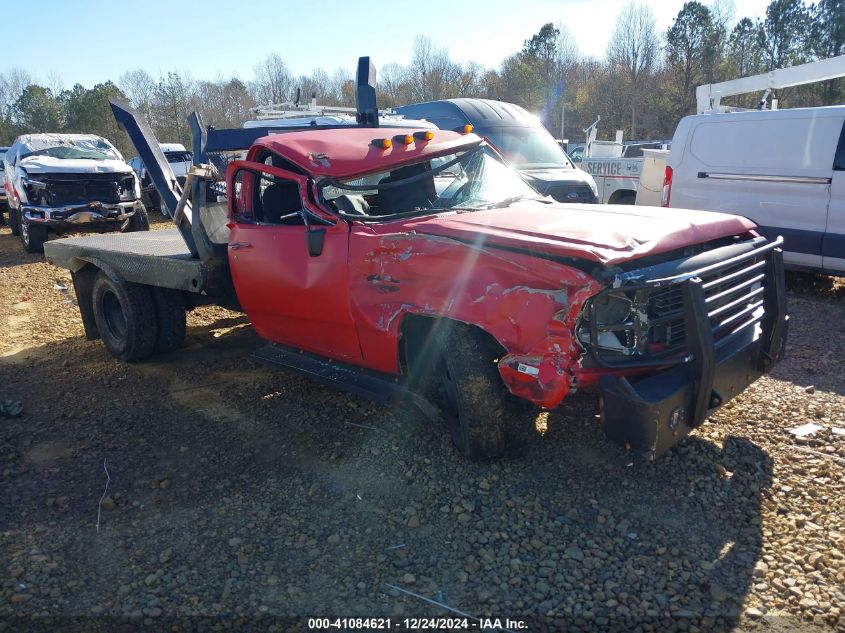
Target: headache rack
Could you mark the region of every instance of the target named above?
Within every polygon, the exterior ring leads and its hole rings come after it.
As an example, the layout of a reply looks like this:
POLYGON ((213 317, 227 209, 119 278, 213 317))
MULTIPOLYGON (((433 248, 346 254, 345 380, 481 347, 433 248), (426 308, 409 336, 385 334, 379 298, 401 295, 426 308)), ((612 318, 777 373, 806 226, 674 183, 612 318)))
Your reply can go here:
MULTIPOLYGON (((767 243, 761 237, 750 244, 737 245, 745 251, 696 269, 662 277, 648 276, 652 272, 665 271, 665 265, 621 274, 613 286, 592 297, 587 303, 578 329, 579 337, 594 361, 602 367, 623 369, 668 367, 681 364, 697 365, 702 357, 716 355, 736 341, 759 335, 764 337, 761 363, 769 363, 779 352, 780 332, 772 331, 786 310, 783 282, 782 237, 767 243), (609 295, 623 293, 630 299, 632 308, 627 318, 619 323, 602 324, 597 317, 598 307, 609 295)), ((725 251, 736 250, 736 245, 713 250, 714 257, 725 251)))

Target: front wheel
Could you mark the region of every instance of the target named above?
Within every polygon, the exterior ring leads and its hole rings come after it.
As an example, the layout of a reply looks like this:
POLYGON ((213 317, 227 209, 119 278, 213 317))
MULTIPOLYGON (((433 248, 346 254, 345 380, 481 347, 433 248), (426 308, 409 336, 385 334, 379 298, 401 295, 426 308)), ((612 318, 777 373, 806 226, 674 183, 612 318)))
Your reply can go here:
POLYGON ((19 233, 21 241, 27 253, 43 253, 43 244, 48 240, 48 235, 46 227, 33 225, 24 218, 19 218, 19 233))
POLYGON ((497 344, 483 332, 474 327, 458 323, 449 324, 440 346, 442 353, 437 366, 443 414, 455 447, 465 457, 472 460, 492 459, 503 454, 507 446, 508 412, 510 408, 510 399, 497 369, 497 361, 502 352, 497 344))
POLYGON ((20 236, 20 226, 19 211, 16 210, 10 207, 8 214, 9 220, 8 220, 11 231, 13 236, 20 236))
POLYGON ((148 215, 146 210, 143 205, 139 205, 133 215, 128 220, 123 232, 131 232, 148 231, 150 227, 148 215))

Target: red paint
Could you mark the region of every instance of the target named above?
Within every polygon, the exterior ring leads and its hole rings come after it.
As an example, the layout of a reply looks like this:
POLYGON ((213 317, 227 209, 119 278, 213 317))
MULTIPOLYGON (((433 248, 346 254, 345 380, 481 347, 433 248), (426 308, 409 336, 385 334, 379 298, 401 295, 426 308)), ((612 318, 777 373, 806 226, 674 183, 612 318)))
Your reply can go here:
POLYGON ((325 230, 324 250, 316 257, 307 253, 307 227, 253 224, 237 220, 235 208, 249 209, 251 178, 243 178, 240 194, 229 196, 231 226, 229 260, 239 301, 263 338, 392 374, 401 373, 399 353, 403 322, 410 315, 442 317, 475 325, 494 337, 506 351, 498 364, 502 379, 512 393, 548 409, 557 406, 573 385, 593 385, 605 371, 581 368, 584 351, 572 333, 585 300, 603 288, 590 274, 550 258, 573 258, 599 268, 750 230, 755 225, 743 218, 721 214, 646 207, 520 203, 502 209, 437 215, 372 224, 344 220, 312 199, 312 179, 345 177, 390 170, 408 163, 473 147, 482 141, 476 136, 436 130, 434 140, 381 150, 371 144, 374 138, 391 138, 409 130, 364 128, 296 132, 262 137, 250 151, 247 160, 233 163, 226 174, 230 192, 237 171, 249 168, 297 183, 305 207, 333 224, 311 228, 325 230), (305 176, 253 162, 268 151, 280 155, 310 175, 305 176))
POLYGON ((667 209, 658 207, 637 207, 629 205, 575 205, 522 202, 506 208, 469 213, 433 216, 406 222, 405 229, 468 241, 482 240, 485 245, 529 249, 551 255, 576 257, 609 265, 644 256, 668 252, 690 245, 746 232, 755 226, 750 220, 737 216, 711 212, 667 209))

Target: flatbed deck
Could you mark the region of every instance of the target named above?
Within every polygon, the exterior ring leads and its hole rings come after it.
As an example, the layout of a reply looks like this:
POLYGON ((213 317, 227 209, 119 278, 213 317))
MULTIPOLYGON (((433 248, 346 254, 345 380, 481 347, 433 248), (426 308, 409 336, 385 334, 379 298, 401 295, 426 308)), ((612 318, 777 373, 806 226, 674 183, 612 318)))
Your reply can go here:
POLYGON ((45 256, 48 262, 71 271, 78 271, 89 263, 103 264, 128 281, 192 292, 201 292, 205 286, 208 270, 203 261, 193 257, 179 231, 174 229, 128 233, 111 233, 59 239, 45 243, 45 256))

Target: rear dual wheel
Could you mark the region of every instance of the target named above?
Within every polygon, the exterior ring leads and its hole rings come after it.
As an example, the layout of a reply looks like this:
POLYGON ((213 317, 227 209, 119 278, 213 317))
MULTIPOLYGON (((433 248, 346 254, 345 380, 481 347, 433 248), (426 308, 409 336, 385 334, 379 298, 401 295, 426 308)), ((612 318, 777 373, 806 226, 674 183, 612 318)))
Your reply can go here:
POLYGON ((185 333, 185 310, 178 292, 114 279, 101 270, 95 278, 92 294, 94 316, 100 336, 109 352, 117 359, 128 362, 141 361, 153 354, 173 351, 183 344, 185 333))

